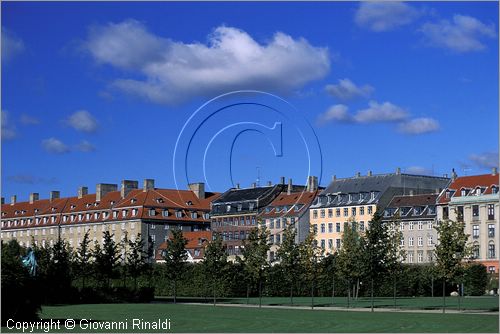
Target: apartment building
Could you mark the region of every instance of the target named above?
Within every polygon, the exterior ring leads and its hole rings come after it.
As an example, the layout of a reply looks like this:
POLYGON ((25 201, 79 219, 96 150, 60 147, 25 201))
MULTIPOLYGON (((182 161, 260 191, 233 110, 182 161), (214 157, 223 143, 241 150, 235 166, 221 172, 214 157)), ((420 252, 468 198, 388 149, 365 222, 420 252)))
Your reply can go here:
POLYGON ((232 260, 241 253, 242 240, 246 239, 251 229, 256 227, 259 219, 259 215, 263 209, 271 203, 285 188, 283 176, 280 183, 273 185, 269 182, 267 186, 259 187, 254 183, 250 188, 239 188, 239 184, 236 188, 229 189, 212 202, 212 208, 210 212, 213 233, 219 233, 222 237, 223 241, 227 248, 229 259, 232 260))
POLYGON ((411 191, 409 195, 395 196, 387 206, 384 211, 383 222, 389 224, 401 232, 401 249, 404 250, 406 256, 403 262, 410 263, 429 263, 434 261, 434 253, 437 236, 437 232, 435 228, 437 214, 436 207, 436 201, 439 194, 426 194, 414 195, 411 191))
MULTIPOLYGON (((204 257, 205 252, 205 248, 212 239, 212 231, 194 231, 192 232, 183 232, 184 239, 186 237, 187 243, 185 247, 187 255, 187 259, 186 262, 193 263, 197 263, 202 261, 204 257)), ((159 246, 155 255, 155 259, 157 263, 164 263, 165 261, 164 257, 166 253, 167 246, 167 241, 163 241, 159 246)))
POLYGON ((34 244, 42 247, 52 245, 60 238, 66 240, 72 248, 77 248, 87 231, 92 242, 102 242, 104 231, 110 231, 115 242, 121 242, 127 238, 133 240, 140 234, 146 240, 151 239, 156 247, 167 238, 171 228, 180 228, 184 231, 201 231, 210 229, 210 222, 209 218, 210 204, 219 194, 205 192, 203 183, 190 184, 190 190, 160 189, 154 187, 154 180, 145 179, 142 190, 138 188, 138 181, 123 180, 119 191, 117 184, 97 184, 95 194, 88 194, 88 187, 80 187, 77 196, 60 198, 58 192, 51 192, 49 199, 39 199, 39 194, 31 193, 29 202, 17 202, 14 195, 10 204, 2 204, 1 230, 1 238, 5 241, 15 238, 24 246, 28 247, 34 244))
POLYGON ((284 190, 267 206, 263 209, 259 216, 262 221, 270 231, 270 243, 269 260, 274 261, 281 242, 284 241, 284 232, 285 228, 290 227, 296 229, 296 235, 295 242, 300 243, 306 238, 310 230, 309 217, 309 207, 318 194, 318 178, 313 176, 308 178, 307 186, 301 186, 293 185, 292 179, 289 179, 286 191, 284 190))
POLYGON ((450 178, 407 174, 403 174, 398 167, 395 173, 374 175, 370 172, 365 177, 358 173, 353 177, 338 179, 334 176, 330 184, 317 198, 310 208, 310 223, 316 234, 318 244, 326 254, 333 253, 341 247, 341 241, 344 227, 349 224, 363 233, 367 227, 375 212, 379 211, 381 214, 394 196, 409 194, 412 190, 414 194, 431 193, 444 188, 448 185, 450 178))
POLYGON ((437 220, 449 219, 455 221, 461 221, 465 223, 465 230, 469 237, 469 241, 473 249, 472 259, 482 263, 486 266, 489 272, 499 273, 499 259, 497 247, 498 243, 499 211, 499 175, 495 167, 490 174, 467 176, 459 177, 453 171, 451 184, 440 195, 437 201, 437 220))

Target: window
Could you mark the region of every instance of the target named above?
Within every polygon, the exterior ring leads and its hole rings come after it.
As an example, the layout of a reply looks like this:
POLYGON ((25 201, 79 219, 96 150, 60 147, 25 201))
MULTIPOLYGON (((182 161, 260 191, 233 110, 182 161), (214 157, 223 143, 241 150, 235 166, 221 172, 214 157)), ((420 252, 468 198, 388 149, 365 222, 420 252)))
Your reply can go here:
POLYGON ((351 208, 351 214, 352 216, 356 216, 356 210, 357 212, 356 207, 352 207, 354 208, 351 208))
POLYGON ((313 227, 313 232, 316 234, 318 232, 318 228, 317 224, 314 224, 313 227))
POLYGON ((333 249, 333 239, 328 239, 328 247, 329 249, 333 249))
POLYGON ((118 211, 113 211, 113 218, 117 218, 118 216, 118 211))
POLYGON ((321 247, 324 251, 326 245, 325 240, 326 239, 322 239, 321 242, 321 247))
POLYGON ((96 221, 99 217, 99 213, 95 212, 97 213, 94 213, 94 218, 96 221))
POLYGON ((491 238, 495 237, 495 225, 493 224, 488 224, 488 237, 491 238))
POLYGON ((336 232, 341 232, 341 223, 337 222, 336 225, 336 232))
POLYGON ((270 219, 269 223, 269 227, 270 229, 274 229, 274 219, 270 219))
POLYGON ((413 237, 409 237, 409 242, 408 243, 411 248, 413 245, 414 238, 413 237))
POLYGON ((321 233, 325 233, 325 223, 322 223, 321 226, 321 233))
POLYGON ((433 244, 433 236, 431 235, 429 235, 427 241, 428 239, 428 246, 432 246, 433 244))
POLYGON ((400 240, 400 246, 404 246, 405 242, 405 241, 404 237, 401 237, 400 240))
POLYGON ((251 219, 252 226, 253 225, 257 224, 256 223, 255 216, 252 216, 251 219))
POLYGON ((127 210, 122 210, 122 217, 126 217, 127 213, 127 210))
POLYGON ((251 202, 250 204, 249 202, 249 209, 250 211, 254 209, 254 207, 255 203, 251 202))
POLYGON ((480 249, 479 244, 475 243, 472 248, 472 256, 475 260, 476 259, 480 258, 480 249))
POLYGON ((479 219, 479 205, 473 205, 472 208, 472 214, 473 220, 475 220, 479 219))
POLYGON ((336 239, 336 247, 338 250, 341 246, 341 239, 336 239))
POLYGON ((413 263, 413 252, 409 252, 408 255, 408 263, 413 263))
POLYGON ((422 247, 423 245, 423 237, 419 236, 417 240, 417 243, 419 247, 422 247))
POLYGON ((340 212, 342 211, 340 209, 336 209, 336 217, 340 217, 340 212))
POLYGON ((281 223, 279 218, 277 219, 276 220, 276 228, 279 229, 281 228, 281 223))
POLYGON ((328 223, 328 233, 332 233, 333 231, 333 223, 328 223))
POLYGON ((193 219, 197 219, 198 217, 198 216, 197 212, 191 212, 191 218, 193 219))
POLYGON ((226 208, 226 212, 230 212, 231 210, 231 205, 227 205, 226 208))
POLYGON ((364 207, 360 207, 359 209, 359 213, 360 215, 364 215, 365 214, 364 209, 364 207))
POLYGON ((488 258, 495 258, 495 247, 494 243, 491 242, 488 246, 488 258))
POLYGON ((418 223, 418 230, 423 230, 423 223, 424 222, 420 221, 418 223))
POLYGON ((417 256, 417 261, 418 263, 422 263, 423 261, 423 251, 418 251, 417 256))
POLYGON ((77 233, 81 233, 81 228, 79 225, 77 228, 77 233))
POLYGON ((494 210, 494 204, 488 204, 488 220, 493 220, 495 219, 494 210))
POLYGON ((457 217, 457 221, 462 222, 463 222, 464 216, 464 207, 462 206, 458 206, 456 211, 457 217))
POLYGON ((449 217, 449 208, 447 207, 443 207, 443 219, 448 219, 449 217))
POLYGON ((272 244, 276 243, 274 241, 274 235, 270 235, 270 243, 272 244))
POLYGON ((138 209, 132 209, 132 216, 136 216, 138 212, 138 209))
POLYGON ((343 211, 344 218, 345 217, 349 216, 348 215, 348 208, 344 208, 343 211))
POLYGON ((181 218, 182 216, 182 211, 176 211, 176 216, 177 218, 181 218))
POLYGON ((433 221, 428 221, 427 225, 428 229, 428 230, 432 230, 433 228, 433 221))
POLYGON ((479 225, 473 225, 473 238, 479 238, 479 225))
POLYGON ((320 211, 320 216, 321 218, 325 218, 325 211, 326 210, 322 209, 320 211))
POLYGON ((372 206, 368 206, 368 214, 370 214, 370 216, 373 212, 373 207, 372 206))
POLYGON ((414 222, 410 221, 409 224, 409 230, 414 230, 414 222))
POLYGON ((88 213, 86 215, 86 220, 90 220, 91 215, 92 214, 88 213))
POLYGON ((328 218, 332 218, 333 216, 333 209, 328 209, 328 218))
POLYGON ((313 219, 317 219, 318 217, 318 215, 317 210, 313 210, 313 219))
POLYGON ((498 193, 498 187, 494 186, 492 186, 492 194, 494 194, 498 193))
POLYGON ((404 222, 400 222, 400 231, 404 231, 404 222))
POLYGON ((360 231, 364 231, 365 229, 364 221, 360 221, 359 224, 359 229, 360 231))
POLYGON ((238 203, 237 206, 237 211, 241 211, 242 209, 242 203, 238 203))
POLYGON ((495 267, 493 266, 489 266, 488 269, 489 273, 493 274, 494 272, 495 274, 495 267))
POLYGON ((276 236, 276 244, 278 244, 278 246, 281 242, 281 236, 282 235, 278 234, 276 236))
POLYGON ((283 218, 282 219, 282 224, 283 228, 286 228, 287 220, 287 218, 285 217, 283 218))
POLYGON ((68 217, 67 216, 63 216, 63 222, 67 222, 68 217))

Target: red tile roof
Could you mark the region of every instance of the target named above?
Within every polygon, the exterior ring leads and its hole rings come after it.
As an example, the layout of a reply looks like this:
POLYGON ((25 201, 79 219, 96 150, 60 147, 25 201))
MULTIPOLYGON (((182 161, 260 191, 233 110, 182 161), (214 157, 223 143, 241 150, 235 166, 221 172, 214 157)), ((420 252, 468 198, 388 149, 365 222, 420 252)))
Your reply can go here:
POLYGON ((482 194, 486 195, 488 194, 492 194, 492 185, 498 188, 499 184, 499 174, 484 174, 482 175, 478 175, 458 177, 453 181, 451 183, 448 188, 443 191, 438 200, 438 203, 443 204, 448 203, 452 197, 461 197, 461 189, 467 189, 473 190, 479 187, 484 187, 485 189, 482 194), (450 198, 446 198, 446 191, 448 190, 455 191, 450 198))
MULTIPOLYGON (((191 256, 195 259, 199 259, 203 258, 204 254, 204 250, 206 246, 212 238, 212 231, 194 231, 192 232, 183 232, 183 235, 188 241, 185 247, 186 250, 190 252, 191 256), (197 257, 193 251, 197 249, 200 249, 200 253, 197 257)), ((155 259, 158 260, 163 260, 162 255, 162 251, 167 248, 167 242, 162 242, 158 247, 156 252, 155 259)))
POLYGON ((272 208, 269 212, 264 211, 259 215, 264 218, 270 218, 280 216, 293 216, 297 215, 305 210, 314 200, 320 191, 318 190, 313 192, 304 191, 298 192, 294 192, 288 195, 286 191, 283 192, 274 199, 268 206, 272 208), (277 213, 275 208, 282 206, 288 206, 288 211, 286 215, 281 211, 277 213), (294 209, 290 208, 297 204, 303 205, 298 212, 294 209))

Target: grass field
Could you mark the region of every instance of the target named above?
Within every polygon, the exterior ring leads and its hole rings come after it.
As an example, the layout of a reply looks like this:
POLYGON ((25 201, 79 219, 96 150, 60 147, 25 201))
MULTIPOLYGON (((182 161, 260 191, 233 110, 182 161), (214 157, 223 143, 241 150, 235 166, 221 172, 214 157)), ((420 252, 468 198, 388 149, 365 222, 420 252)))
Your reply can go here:
MULTIPOLYGON (((396 308, 401 309, 412 309, 423 310, 438 309, 442 308, 443 302, 442 297, 402 297, 396 299, 396 308)), ((484 296, 480 297, 464 297, 460 299, 460 310, 475 310, 498 311, 499 307, 499 298, 495 296, 484 296)), ((365 308, 371 307, 371 300, 368 298, 360 298, 357 300, 350 300, 349 303, 346 297, 335 297, 332 304, 332 297, 314 297, 314 307, 328 306, 343 307, 347 308, 348 303, 350 307, 365 308)), ((311 306, 311 297, 294 297, 292 305, 289 297, 262 297, 262 305, 306 306, 311 306)), ((374 307, 379 308, 389 308, 394 309, 394 302, 393 298, 377 297, 374 300, 374 307)), ((222 299, 218 299, 217 303, 238 304, 247 304, 247 298, 226 298, 222 299)), ((446 297, 446 309, 454 310, 458 310, 459 306, 459 301, 457 297, 446 297)), ((177 300, 188 302, 204 302, 211 303, 212 299, 194 298, 181 298, 177 300)), ((259 298, 253 297, 248 300, 248 304, 259 304, 259 298)), ((171 297, 158 297, 167 301, 172 301, 171 297)))
MULTIPOLYGON (((123 321, 128 318, 128 330, 120 330, 114 332, 169 332, 164 330, 157 331, 132 329, 132 318, 141 318, 147 321, 156 321, 160 319, 170 319, 171 327, 170 332, 461 332, 485 332, 498 333, 499 324, 497 315, 465 314, 456 314, 389 312, 357 312, 316 310, 253 308, 200 305, 191 305, 155 303, 151 304, 111 304, 56 306, 49 306, 43 307, 42 314, 43 319, 85 319, 99 322, 110 321, 123 321)), ((94 328, 90 330, 78 330, 73 332, 108 332, 108 330, 101 330, 94 328)), ((5 327, 1 331, 10 332, 5 327)))

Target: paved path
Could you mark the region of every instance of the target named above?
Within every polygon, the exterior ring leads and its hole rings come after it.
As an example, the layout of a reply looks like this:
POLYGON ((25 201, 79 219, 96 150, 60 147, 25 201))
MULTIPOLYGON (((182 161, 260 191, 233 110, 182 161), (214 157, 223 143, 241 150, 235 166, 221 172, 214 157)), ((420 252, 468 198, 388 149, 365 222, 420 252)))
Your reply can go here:
MULTIPOLYGON (((387 312, 410 313, 442 313, 442 309, 416 309, 382 308, 374 308, 374 312, 387 312)), ((316 306, 313 310, 332 311, 359 312, 371 312, 371 307, 363 308, 356 308, 336 307, 332 306, 328 307, 320 306, 316 306)), ((446 309, 446 314, 474 314, 499 315, 499 311, 477 310, 471 310, 471 309, 459 311, 455 309, 446 309)), ((288 309, 311 310, 311 306, 297 306, 275 305, 262 305, 262 308, 283 309, 288 309)), ((234 304, 218 303, 217 306, 224 307, 258 308, 260 306, 256 304, 234 304)), ((209 306, 214 304, 207 303, 185 302, 187 303, 178 302, 178 304, 193 305, 200 305, 209 306)))

